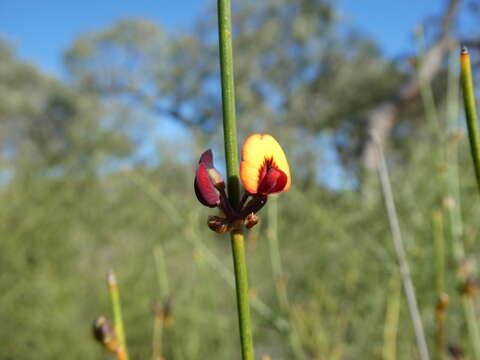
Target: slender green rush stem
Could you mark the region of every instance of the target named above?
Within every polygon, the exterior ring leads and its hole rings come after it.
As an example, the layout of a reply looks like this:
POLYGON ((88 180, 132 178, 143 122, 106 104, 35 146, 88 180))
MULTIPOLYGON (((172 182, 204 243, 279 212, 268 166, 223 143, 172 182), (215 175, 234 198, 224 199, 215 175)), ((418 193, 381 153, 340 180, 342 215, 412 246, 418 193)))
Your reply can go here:
POLYGON ((444 234, 443 215, 440 210, 437 210, 432 213, 432 220, 434 241, 435 253, 435 267, 437 294, 438 295, 442 294, 445 290, 445 243, 444 234))
POLYGON ((465 46, 462 46, 460 61, 461 65, 461 81, 463 92, 464 103, 470 143, 472 157, 473 159, 478 188, 480 189, 480 140, 477 119, 474 88, 469 55, 468 50, 465 46))
MULTIPOLYGON (((218 0, 218 15, 219 37, 223 114, 224 139, 226 163, 228 182, 227 182, 229 198, 232 206, 236 209, 240 196, 238 156, 238 149, 236 133, 236 116, 234 86, 233 55, 231 13, 230 0, 218 0)), ((241 228, 231 231, 231 239, 233 255, 240 333, 243 360, 253 360, 254 358, 248 289, 248 281, 243 232, 241 228)))
POLYGON ((379 158, 378 170, 381 186, 393 240, 401 277, 414 329, 420 360, 428 360, 430 359, 424 330, 419 311, 415 292, 407 259, 406 252, 404 248, 400 227, 395 205, 385 158, 383 151, 378 140, 377 136, 373 136, 376 144, 379 158))
POLYGON ((110 270, 107 277, 107 282, 113 313, 115 333, 119 342, 120 350, 118 356, 117 354, 119 360, 129 360, 125 337, 121 307, 119 291, 114 271, 110 270))
POLYGON ((167 271, 165 257, 161 244, 157 244, 154 249, 154 257, 157 277, 160 293, 161 298, 163 299, 170 295, 169 286, 168 276, 167 271))
POLYGON ((436 352, 436 359, 441 360, 445 359, 445 326, 446 314, 448 306, 448 296, 445 292, 445 245, 444 232, 443 215, 441 210, 435 210, 432 214, 432 219, 435 255, 435 270, 437 294, 436 313, 436 334, 435 338, 436 352))
POLYGON ((277 297, 281 311, 287 315, 290 322, 289 333, 289 338, 295 358, 298 360, 307 359, 302 348, 302 344, 297 329, 297 327, 294 322, 293 309, 289 300, 287 292, 286 280, 283 272, 283 268, 280 253, 278 234, 278 200, 277 196, 271 196, 268 208, 268 225, 267 236, 269 244, 269 250, 277 297))
POLYGON ((466 318, 467 325, 474 359, 479 360, 480 358, 480 341, 479 343, 480 336, 480 332, 476 318, 475 305, 471 295, 466 294, 462 294, 462 303, 464 310, 466 318))
POLYGON ((450 139, 447 144, 446 158, 447 166, 447 181, 448 193, 453 202, 447 208, 451 225, 450 235, 450 242, 453 258, 456 264, 460 264, 464 257, 463 239, 463 222, 461 212, 462 205, 461 204, 459 180, 458 148, 460 137, 458 118, 459 108, 459 84, 457 72, 454 70, 458 69, 458 53, 452 51, 449 58, 449 62, 446 111, 448 132, 451 134, 450 139))
MULTIPOLYGON (((471 153, 474 165, 478 188, 480 192, 480 137, 478 127, 475 99, 475 94, 469 54, 467 47, 463 46, 461 50, 460 60, 461 74, 461 82, 463 93, 464 104, 467 123, 470 142, 471 153)), ((471 296, 464 294, 462 296, 464 308, 472 346, 475 359, 480 359, 480 333, 477 322, 473 300, 471 296)))
MULTIPOLYGON (((167 269, 164 252, 161 244, 160 243, 155 246, 153 254, 154 254, 155 266, 156 270, 160 296, 161 301, 163 302, 167 301, 169 294, 170 296, 168 277, 167 269)), ((158 360, 162 359, 162 342, 164 319, 163 320, 155 310, 152 339, 152 360, 158 360)))
POLYGON ((234 265, 237 300, 237 304, 239 320, 241 344, 242 348, 242 358, 245 360, 253 360, 254 356, 252 336, 252 330, 248 294, 248 286, 247 269, 245 257, 244 238, 242 230, 235 230, 231 232, 231 240, 232 244, 234 265))
POLYGON ((152 360, 161 360, 162 358, 162 344, 163 326, 163 322, 156 313, 154 319, 153 331, 152 340, 152 360))
POLYGON ((219 45, 220 49, 221 82, 222 90, 223 121, 226 164, 228 180, 228 193, 232 206, 236 207, 239 201, 240 195, 239 179, 238 160, 238 151, 236 129, 236 112, 235 103, 233 54, 232 35, 230 0, 218 0, 219 45))
POLYGON ((397 346, 398 323, 399 323, 401 299, 401 283, 396 272, 391 278, 389 288, 390 294, 387 300, 387 306, 384 327, 384 342, 382 352, 382 356, 383 360, 396 360, 397 346))

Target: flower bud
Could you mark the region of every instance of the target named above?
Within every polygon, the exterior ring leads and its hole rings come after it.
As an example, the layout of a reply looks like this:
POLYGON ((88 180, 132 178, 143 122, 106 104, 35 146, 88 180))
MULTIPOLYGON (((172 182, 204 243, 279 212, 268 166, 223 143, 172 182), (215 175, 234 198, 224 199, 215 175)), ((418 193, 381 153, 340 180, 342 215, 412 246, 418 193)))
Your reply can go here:
POLYGON ((254 213, 249 213, 245 219, 245 226, 248 228, 246 229, 250 229, 257 224, 259 220, 257 215, 254 213))
POLYGON ((93 334, 95 339, 102 344, 104 348, 108 351, 112 353, 117 353, 119 346, 116 337, 114 329, 112 325, 108 319, 104 316, 100 316, 94 321, 93 328, 93 334))
POLYGON ((224 180, 221 174, 214 168, 213 161, 213 156, 211 150, 207 150, 201 155, 197 169, 194 184, 195 192, 198 199, 203 205, 210 207, 217 207, 220 203, 220 194, 219 190, 223 190, 225 186, 224 180))
POLYGON ((208 225, 211 230, 216 232, 217 233, 223 233, 231 230, 232 228, 231 224, 226 219, 216 216, 210 216, 208 220, 208 225))

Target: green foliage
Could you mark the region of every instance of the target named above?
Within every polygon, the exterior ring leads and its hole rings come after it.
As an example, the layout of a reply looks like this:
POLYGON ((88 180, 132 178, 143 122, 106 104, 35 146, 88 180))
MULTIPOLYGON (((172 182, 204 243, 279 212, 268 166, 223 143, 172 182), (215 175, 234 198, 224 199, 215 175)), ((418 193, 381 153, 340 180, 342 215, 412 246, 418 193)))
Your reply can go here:
MULTIPOLYGON (((198 151, 216 144, 221 110, 215 23, 209 15, 195 25, 193 34, 171 34, 149 21, 127 20, 76 40, 64 58, 70 75, 69 83, 61 82, 20 61, 8 44, 0 43, 0 269, 0 359, 102 359, 108 357, 90 335, 91 322, 100 313, 111 317, 105 278, 108 269, 116 270, 121 293, 128 346, 132 360, 152 357, 153 304, 173 298, 173 323, 163 329, 162 353, 167 360, 239 359, 231 251, 227 236, 216 235, 206 227, 206 218, 213 213, 198 205, 193 192, 193 173, 198 151), (161 124, 167 117, 184 124, 189 143, 175 138, 157 142, 160 162, 138 165, 135 158, 141 143, 133 134, 144 133, 148 116, 161 124), (155 249, 162 246, 170 292, 160 285, 154 259, 155 249)), ((403 293, 398 291, 398 272, 383 203, 378 199, 367 207, 357 189, 330 190, 317 181, 323 169, 324 138, 345 150, 346 162, 357 163, 353 154, 363 128, 362 115, 375 103, 389 96, 403 74, 396 66, 381 56, 371 41, 353 31, 341 32, 334 8, 328 1, 247 1, 235 9, 235 59, 240 141, 252 130, 273 133, 285 147, 293 172, 293 188, 278 198, 278 239, 290 310, 278 302, 267 237, 272 227, 263 209, 260 224, 248 233, 247 259, 249 263, 254 343, 257 356, 268 354, 274 359, 299 359, 292 348, 294 332, 307 359, 376 359, 393 352, 399 360, 416 359, 415 341, 403 293)), ((431 218, 432 211, 440 209, 444 216, 447 264, 445 286, 450 298, 446 328, 447 343, 468 349, 465 323, 457 289, 455 239, 463 241, 468 258, 478 254, 479 207, 466 139, 453 134, 458 127, 454 86, 436 89, 441 134, 426 122, 418 101, 408 112, 409 120, 400 122, 387 153, 395 197, 422 316, 431 350, 434 343, 436 301, 434 247, 431 218)))

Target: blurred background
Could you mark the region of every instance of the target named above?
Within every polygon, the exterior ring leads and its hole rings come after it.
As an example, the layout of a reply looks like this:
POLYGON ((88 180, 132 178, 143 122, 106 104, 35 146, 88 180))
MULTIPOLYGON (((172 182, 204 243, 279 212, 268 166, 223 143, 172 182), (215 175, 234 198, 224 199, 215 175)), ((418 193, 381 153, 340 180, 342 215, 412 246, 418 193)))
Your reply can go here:
MULTIPOLYGON (((0 359, 104 359, 109 357, 91 337, 91 323, 97 315, 111 316, 105 277, 109 268, 116 271, 121 292, 128 344, 132 359, 240 359, 231 252, 227 235, 218 235, 207 229, 206 218, 215 213, 197 203, 193 189, 194 173, 200 152, 212 147, 217 165, 224 173, 216 10, 215 1, 79 1, 0 1, 0 283, 0 359), (167 303, 171 311, 168 322, 160 314, 167 303)), ((376 173, 378 158, 370 134, 376 132, 385 150, 404 240, 430 350, 438 349, 436 300, 444 290, 450 297, 440 352, 450 359, 473 359, 457 273, 460 268, 476 281, 475 260, 479 254, 479 201, 466 138, 458 75, 459 42, 469 45, 475 73, 480 74, 480 0, 437 0, 401 1, 251 0, 233 2, 235 74, 240 144, 251 132, 271 133, 283 145, 293 172, 293 189, 271 200, 259 214, 262 222, 247 233, 254 336, 257 357, 266 355, 274 359, 418 359, 418 354, 376 173)))

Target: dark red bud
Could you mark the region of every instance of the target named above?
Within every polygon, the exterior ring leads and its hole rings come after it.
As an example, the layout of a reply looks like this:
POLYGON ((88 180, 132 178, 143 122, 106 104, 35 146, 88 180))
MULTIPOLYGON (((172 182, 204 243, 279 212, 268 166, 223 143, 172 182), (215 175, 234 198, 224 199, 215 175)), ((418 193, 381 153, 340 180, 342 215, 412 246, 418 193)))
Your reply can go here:
POLYGON ((199 165, 196 172, 195 183, 194 181, 195 192, 198 199, 203 205, 210 207, 216 207, 220 202, 220 194, 218 190, 223 190, 225 186, 224 180, 221 174, 214 168, 212 151, 209 149, 202 154, 199 161, 199 165))
POLYGON ((197 169, 195 179, 194 186, 196 195, 199 201, 204 205, 210 207, 216 207, 220 202, 220 196, 219 192, 214 185, 209 175, 207 167, 204 163, 200 163, 197 169))
POLYGON ((267 195, 275 193, 282 191, 285 187, 287 183, 287 177, 285 173, 281 170, 273 167, 267 169, 262 177, 259 181, 259 185, 257 193, 263 195, 267 195))
POLYGON ((200 164, 202 163, 206 165, 208 169, 209 168, 213 168, 214 167, 213 162, 213 155, 211 149, 209 149, 203 153, 200 158, 199 163, 200 164))

